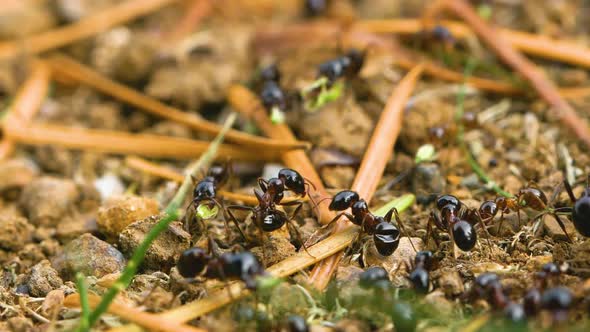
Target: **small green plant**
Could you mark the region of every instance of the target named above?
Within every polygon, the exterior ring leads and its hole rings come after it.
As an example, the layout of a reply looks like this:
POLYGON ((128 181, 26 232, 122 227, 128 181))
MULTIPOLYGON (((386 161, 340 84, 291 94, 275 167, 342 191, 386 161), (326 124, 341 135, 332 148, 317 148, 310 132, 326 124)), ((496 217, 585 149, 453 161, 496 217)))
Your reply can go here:
POLYGON ((328 103, 338 99, 343 93, 344 87, 344 83, 339 81, 335 83, 330 87, 328 89, 328 78, 324 77, 321 77, 302 90, 301 94, 305 103, 305 109, 311 112, 315 112, 320 108, 328 103), (319 93, 316 92, 319 88, 319 93))
POLYGON ((118 279, 104 295, 95 309, 90 313, 87 324, 83 321, 78 325, 77 332, 88 331, 98 320, 102 314, 106 312, 109 306, 119 292, 127 288, 135 275, 144 258, 147 251, 153 242, 161 233, 167 229, 169 224, 178 218, 178 212, 180 207, 184 201, 192 186, 192 180, 191 175, 197 174, 197 171, 206 166, 214 157, 226 133, 232 126, 237 116, 234 112, 226 120, 222 129, 215 139, 211 143, 207 151, 194 163, 188 167, 188 171, 183 182, 172 200, 165 209, 163 216, 160 220, 150 231, 146 236, 141 244, 137 247, 128 263, 118 279))

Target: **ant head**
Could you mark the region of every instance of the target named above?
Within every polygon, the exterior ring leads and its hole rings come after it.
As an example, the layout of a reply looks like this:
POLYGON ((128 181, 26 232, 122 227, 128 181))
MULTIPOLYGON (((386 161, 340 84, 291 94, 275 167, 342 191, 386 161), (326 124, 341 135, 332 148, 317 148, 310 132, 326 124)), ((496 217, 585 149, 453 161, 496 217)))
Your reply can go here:
POLYGON ((480 274, 475 280, 474 285, 475 292, 479 294, 481 298, 482 297, 483 297, 487 290, 488 289, 494 284, 499 284, 500 280, 497 274, 489 272, 488 272, 480 274))
POLYGON ((268 186, 267 191, 269 191, 272 193, 279 194, 283 193, 285 188, 284 184, 282 180, 278 178, 272 178, 268 180, 268 186))
POLYGON ((278 210, 268 210, 262 221, 261 227, 264 232, 271 232, 276 230, 280 228, 287 222, 288 218, 284 213, 278 210))
POLYGON ((373 288, 379 283, 385 282, 390 283, 388 272, 382 267, 378 266, 374 266, 369 268, 363 272, 359 275, 359 287, 366 289, 373 288))
POLYGON ((397 248, 399 244, 400 232, 398 228, 394 225, 390 223, 382 221, 377 224, 375 228, 375 232, 373 236, 374 241, 377 251, 383 256, 390 256, 397 248))
POLYGON ((183 277, 188 278, 193 278, 200 274, 204 270, 211 258, 203 248, 195 247, 184 251, 181 255, 177 263, 177 268, 179 272, 183 277))
POLYGON ((284 111, 287 107, 287 98, 284 92, 276 81, 265 81, 260 94, 260 98, 266 110, 270 110, 275 106, 284 111))
POLYGON ((579 199, 577 199, 574 205, 572 212, 572 220, 578 232, 582 235, 586 237, 590 237, 590 188, 586 188, 579 199))
POLYGON ((211 177, 207 177, 196 184, 193 193, 193 201, 200 201, 208 199, 214 199, 216 196, 216 188, 214 179, 211 177))
POLYGON ((415 290, 419 293, 424 294, 428 293, 429 287, 429 274, 427 270, 421 267, 418 267, 412 271, 409 276, 409 279, 413 285, 415 290))
POLYGON ((343 211, 349 208, 360 199, 358 193, 349 190, 345 190, 338 193, 333 197, 332 201, 329 206, 329 210, 334 211, 343 211))
POLYGON ((273 81, 278 83, 280 81, 281 75, 279 70, 276 64, 272 64, 263 68, 260 72, 260 76, 261 80, 266 81, 273 81))
POLYGON ((223 183, 227 180, 228 174, 228 167, 226 166, 219 165, 215 165, 210 167, 207 173, 207 177, 212 177, 218 185, 219 184, 223 183))
POLYGON ((482 218, 485 219, 491 218, 497 214, 498 210, 496 202, 495 202, 491 200, 487 200, 482 203, 479 209, 479 212, 482 218))
POLYGON ((305 181, 303 177, 296 171, 288 168, 284 168, 279 171, 278 178, 282 180, 286 188, 301 196, 303 196, 306 194, 305 181))
POLYGON ((452 230, 455 243, 461 250, 466 251, 470 251, 476 245, 477 235, 474 228, 471 224, 464 220, 459 220, 454 222, 452 226, 452 230))
POLYGON ((445 42, 454 42, 455 40, 450 30, 445 27, 441 25, 436 25, 432 30, 432 36, 438 40, 445 42))
POLYGON ((436 202, 437 206, 438 209, 441 210, 446 206, 452 207, 458 211, 461 207, 461 201, 456 197, 452 195, 443 195, 438 197, 436 202))

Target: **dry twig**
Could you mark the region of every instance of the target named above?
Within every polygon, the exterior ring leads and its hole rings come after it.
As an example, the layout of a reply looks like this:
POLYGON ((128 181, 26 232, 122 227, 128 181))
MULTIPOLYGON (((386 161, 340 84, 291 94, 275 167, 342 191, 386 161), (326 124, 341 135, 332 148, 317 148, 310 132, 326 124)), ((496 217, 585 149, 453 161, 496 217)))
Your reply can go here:
MULTIPOLYGON (((46 60, 55 75, 68 78, 80 83, 85 84, 115 98, 144 110, 151 114, 183 124, 199 132, 207 133, 211 135, 217 135, 221 129, 221 126, 164 104, 124 85, 113 81, 90 68, 81 64, 66 56, 57 54, 46 60)), ((247 146, 262 150, 285 150, 301 148, 306 148, 308 144, 298 141, 288 142, 276 140, 271 140, 234 130, 230 130, 227 134, 226 140, 240 145, 247 146)))
MULTIPOLYGON (((393 149, 403 122, 403 112, 406 102, 413 90, 415 85, 423 70, 423 66, 419 65, 411 70, 400 82, 390 96, 378 121, 352 186, 352 190, 356 191, 369 203, 381 179, 387 162, 393 154, 393 149)), ((309 280, 321 291, 326 287, 337 267, 342 255, 337 254, 317 264, 312 271, 309 280)), ((338 233, 353 226, 347 220, 339 220, 333 232, 338 233)))
MULTIPOLYGON (((200 156, 207 148, 210 142, 188 139, 157 135, 141 134, 132 134, 124 132, 105 130, 78 128, 45 124, 32 124, 28 126, 23 126, 14 122, 10 113, 5 122, 3 129, 7 138, 17 143, 32 145, 54 145, 72 149, 128 155, 140 155, 149 157, 168 158, 190 159, 200 156)), ((279 160, 280 154, 276 151, 253 151, 231 145, 223 144, 220 148, 220 159, 230 158, 244 161, 279 160)))
MULTIPOLYGON (((203 332, 203 329, 192 327, 170 320, 164 318, 159 315, 147 313, 116 301, 111 303, 108 312, 129 321, 151 330, 156 331, 166 331, 173 332, 177 331, 194 332, 203 332)), ((65 298, 64 305, 71 308, 79 308, 81 304, 81 300, 79 294, 73 294, 65 298)), ((88 294, 88 302, 92 308, 96 307, 100 301, 100 297, 93 294, 88 294)))
MULTIPOLYGON (((7 121, 15 121, 21 125, 27 125, 33 118, 40 108, 48 92, 50 80, 50 71, 43 63, 37 62, 33 62, 32 71, 29 77, 24 83, 16 95, 10 107, 9 113, 4 120, 4 125, 11 127, 14 124, 8 124, 7 121), (10 113, 14 116, 9 116, 10 113)), ((0 160, 5 159, 13 153, 15 143, 4 134, 3 140, 0 143, 0 160)))
POLYGON ((105 31, 115 26, 144 15, 146 15, 178 0, 129 0, 87 17, 83 18, 76 22, 66 26, 47 31, 31 37, 27 37, 22 40, 17 40, 0 43, 0 59, 5 58, 12 58, 22 53, 35 54, 52 49, 61 47, 71 43, 94 35, 105 31))

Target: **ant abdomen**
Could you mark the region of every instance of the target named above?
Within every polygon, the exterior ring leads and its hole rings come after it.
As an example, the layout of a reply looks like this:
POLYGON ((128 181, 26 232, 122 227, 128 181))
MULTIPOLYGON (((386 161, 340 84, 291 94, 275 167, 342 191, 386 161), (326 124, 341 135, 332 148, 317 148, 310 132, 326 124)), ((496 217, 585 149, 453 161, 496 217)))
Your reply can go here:
POLYGON ((460 249, 464 251, 468 251, 472 249, 475 245, 477 240, 477 235, 473 226, 468 222, 463 220, 459 220, 452 225, 453 236, 455 243, 460 249))
POLYGON ((276 230, 281 228, 287 221, 288 217, 282 212, 278 210, 269 210, 262 220, 261 228, 265 232, 272 232, 276 230))
POLYGON ((349 208, 356 202, 360 199, 359 196, 355 191, 346 190, 338 193, 334 196, 329 206, 329 210, 334 211, 343 211, 349 208))
POLYGON ((572 218, 574 225, 579 233, 583 236, 590 237, 590 188, 585 189, 580 198, 576 200, 572 212, 572 218))
POLYGON ((386 270, 382 267, 378 266, 374 266, 369 268, 363 272, 359 276, 359 286, 365 289, 374 288, 377 284, 381 283, 385 283, 389 284, 390 282, 389 276, 386 270))
POLYGON ((427 270, 421 267, 418 267, 412 271, 409 276, 409 280, 410 280, 415 290, 419 293, 425 294, 428 293, 429 287, 429 274, 427 270))
POLYGON ((386 222, 381 222, 376 225, 375 230, 373 237, 376 248, 380 255, 385 256, 390 256, 396 250, 399 245, 400 232, 397 227, 390 223, 386 222))

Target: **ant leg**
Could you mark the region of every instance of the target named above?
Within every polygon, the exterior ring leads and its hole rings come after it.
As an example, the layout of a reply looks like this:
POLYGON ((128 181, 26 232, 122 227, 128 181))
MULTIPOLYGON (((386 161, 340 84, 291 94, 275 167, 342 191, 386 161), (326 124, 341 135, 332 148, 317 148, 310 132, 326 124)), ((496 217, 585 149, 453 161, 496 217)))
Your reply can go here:
POLYGON ((572 243, 574 243, 573 242, 566 230, 565 226, 563 222, 559 216, 555 213, 551 213, 551 214, 555 219, 558 223, 560 227, 566 236, 569 242, 572 243))
POLYGON ((435 224, 439 229, 440 221, 434 211, 431 211, 430 216, 428 220, 427 226, 426 243, 425 242, 426 246, 431 236, 434 241, 438 249, 439 243, 438 239, 434 236, 434 232, 431 225, 435 224))
POLYGON ((405 227, 402 222, 397 209, 395 207, 389 210, 389 211, 384 218, 385 218, 385 220, 391 223, 392 213, 395 215, 396 221, 398 225, 399 225, 401 230, 405 235, 410 243, 410 244, 415 252, 416 253, 418 252, 412 242, 408 232, 405 229, 405 227))
POLYGON ((189 218, 189 209, 194 206, 194 201, 192 201, 187 207, 185 210, 184 221, 184 229, 188 232, 190 233, 190 222, 194 217, 194 215, 192 213, 189 218))
MULTIPOLYGON (((504 210, 502 210, 501 213, 500 220, 500 224, 499 222, 498 228, 496 232, 497 234, 495 235, 500 236, 501 234, 501 229, 504 219, 504 210)), ((520 218, 520 215, 519 216, 520 218)))
POLYGON ((492 243, 491 245, 490 235, 483 221, 479 212, 479 211, 476 210, 476 214, 477 216, 478 222, 483 229, 488 243, 490 254, 492 253, 492 243))
POLYGON ((350 222, 354 223, 354 216, 346 212, 342 212, 338 214, 330 221, 330 222, 323 226, 321 227, 327 228, 343 216, 347 218, 350 222))
POLYGON ((303 206, 303 202, 299 201, 292 201, 280 205, 285 206, 296 206, 295 210, 294 211, 291 216, 287 218, 287 223, 288 227, 291 226, 295 233, 297 237, 297 240, 302 244, 303 248, 307 254, 313 258, 315 258, 308 250, 303 240, 299 231, 295 225, 293 224, 293 220, 299 212, 303 206))
MULTIPOLYGON (((226 230, 226 232, 229 232, 229 225, 225 214, 226 208, 224 207, 223 200, 221 203, 215 199, 211 199, 211 201, 215 204, 221 209, 224 223, 226 230)), ((243 240, 245 241, 247 240, 245 235, 238 223, 236 219, 237 218, 231 218, 232 221, 238 230, 243 240)))
POLYGON ((571 186, 568 180, 564 178, 564 185, 567 193, 569 197, 572 202, 573 203, 577 202, 571 186))
POLYGON ((456 261, 457 257, 457 253, 456 246, 453 233, 452 231, 452 227, 453 223, 451 222, 449 222, 447 231, 449 235, 453 253, 453 256, 456 261))
POLYGON ((229 205, 224 209, 228 214, 230 218, 234 224, 238 229, 241 235, 244 239, 246 241, 248 240, 247 239, 240 227, 236 217, 233 215, 232 210, 247 211, 248 211, 252 212, 255 208, 250 207, 241 205, 229 205))
POLYGON ((268 181, 262 178, 258 178, 257 181, 257 182, 259 186, 262 190, 264 192, 266 192, 268 187, 268 181))

